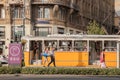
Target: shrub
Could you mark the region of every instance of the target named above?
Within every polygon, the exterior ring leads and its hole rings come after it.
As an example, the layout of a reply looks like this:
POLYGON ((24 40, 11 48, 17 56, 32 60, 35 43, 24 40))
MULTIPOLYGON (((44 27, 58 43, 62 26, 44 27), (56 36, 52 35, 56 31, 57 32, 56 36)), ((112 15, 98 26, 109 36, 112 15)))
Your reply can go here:
POLYGON ((120 75, 120 69, 111 69, 107 68, 109 69, 104 69, 90 68, 69 68, 65 67, 67 68, 61 68, 63 67, 59 68, 61 67, 55 68, 51 68, 53 67, 47 68, 49 67, 45 68, 41 67, 42 68, 23 68, 21 72, 21 73, 26 74, 67 74, 82 75, 120 75))
POLYGON ((0 67, 0 74, 12 74, 21 73, 21 68, 19 67, 0 67))
POLYGON ((120 69, 114 68, 101 69, 97 68, 77 68, 73 67, 75 68, 60 67, 35 67, 37 68, 29 67, 23 67, 25 68, 17 67, 0 67, 0 74, 66 74, 81 75, 120 75, 120 69))

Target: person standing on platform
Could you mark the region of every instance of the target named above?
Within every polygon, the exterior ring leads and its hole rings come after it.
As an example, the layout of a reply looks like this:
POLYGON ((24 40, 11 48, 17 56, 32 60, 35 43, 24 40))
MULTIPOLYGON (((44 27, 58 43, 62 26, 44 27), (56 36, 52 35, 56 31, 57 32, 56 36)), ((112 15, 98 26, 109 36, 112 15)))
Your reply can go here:
POLYGON ((48 62, 48 59, 47 58, 49 54, 49 50, 48 47, 46 47, 42 55, 43 56, 44 56, 43 66, 45 67, 46 62, 48 62))
POLYGON ((102 68, 106 68, 105 59, 105 52, 104 54, 105 50, 104 48, 100 54, 100 67, 102 68))

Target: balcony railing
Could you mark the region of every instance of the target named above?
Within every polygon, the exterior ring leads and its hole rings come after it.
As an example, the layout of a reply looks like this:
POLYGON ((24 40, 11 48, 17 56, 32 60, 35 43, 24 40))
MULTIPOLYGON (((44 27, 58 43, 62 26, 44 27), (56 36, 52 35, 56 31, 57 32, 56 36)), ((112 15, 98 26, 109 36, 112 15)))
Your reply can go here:
POLYGON ((75 4, 71 3, 70 4, 70 0, 32 0, 32 4, 51 4, 56 5, 54 4, 66 6, 72 8, 77 9, 75 10, 79 10, 79 6, 75 4))
POLYGON ((32 0, 32 4, 56 4, 60 5, 69 6, 70 1, 66 0, 32 0))

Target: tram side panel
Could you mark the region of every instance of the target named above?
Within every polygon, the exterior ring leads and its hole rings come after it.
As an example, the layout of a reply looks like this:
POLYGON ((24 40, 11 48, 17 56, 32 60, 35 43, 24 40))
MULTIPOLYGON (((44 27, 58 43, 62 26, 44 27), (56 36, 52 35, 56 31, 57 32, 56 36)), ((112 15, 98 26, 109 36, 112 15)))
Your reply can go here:
POLYGON ((25 65, 26 67, 30 66, 30 52, 24 52, 24 59, 25 65))
POLYGON ((116 67, 117 65, 117 53, 115 52, 105 52, 105 62, 107 67, 116 67))
POLYGON ((64 52, 55 52, 55 56, 56 66, 66 66, 64 67, 73 66, 88 66, 89 60, 88 62, 89 58, 89 53, 87 52, 66 52, 62 51, 64 52))

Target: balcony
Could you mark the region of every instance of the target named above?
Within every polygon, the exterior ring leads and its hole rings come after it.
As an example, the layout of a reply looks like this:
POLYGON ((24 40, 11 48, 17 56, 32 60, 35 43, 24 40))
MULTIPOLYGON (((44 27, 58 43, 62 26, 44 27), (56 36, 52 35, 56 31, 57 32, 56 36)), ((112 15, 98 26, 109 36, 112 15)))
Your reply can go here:
POLYGON ((73 3, 72 4, 71 2, 70 7, 78 11, 80 10, 80 9, 79 5, 77 5, 73 3))
POLYGON ((56 5, 54 4, 66 6, 74 9, 79 11, 80 7, 79 9, 79 5, 75 5, 77 4, 70 3, 70 0, 32 0, 32 4, 49 4, 53 5, 51 4, 56 5))
POLYGON ((32 4, 54 4, 52 5, 56 4, 65 6, 69 6, 70 2, 69 0, 32 0, 32 4))

